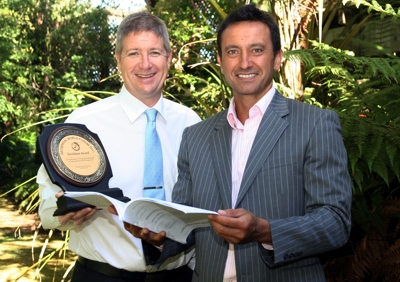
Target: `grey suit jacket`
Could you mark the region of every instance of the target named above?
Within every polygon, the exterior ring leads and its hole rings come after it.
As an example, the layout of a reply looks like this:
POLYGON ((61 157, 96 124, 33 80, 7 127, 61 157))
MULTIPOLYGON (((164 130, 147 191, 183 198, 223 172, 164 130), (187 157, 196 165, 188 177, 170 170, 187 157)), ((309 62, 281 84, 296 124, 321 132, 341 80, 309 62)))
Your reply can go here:
MULTIPOLYGON (((274 251, 268 251, 260 244, 256 242, 235 246, 235 257, 238 281, 286 281, 325 281, 325 276, 317 255, 342 246, 348 240, 351 224, 350 216, 352 188, 347 166, 347 156, 342 139, 340 122, 337 115, 332 111, 322 109, 284 97, 276 92, 260 124, 244 173, 243 179, 235 208, 243 208, 270 222, 274 251)), ((231 143, 232 129, 226 120, 227 110, 190 127, 184 131, 178 158, 179 177, 173 191, 173 201, 179 203, 211 210, 226 209, 231 208, 231 184, 232 178, 231 143)), ((211 227, 195 229, 196 265, 193 281, 212 282, 222 282, 229 244, 216 234, 211 227)))

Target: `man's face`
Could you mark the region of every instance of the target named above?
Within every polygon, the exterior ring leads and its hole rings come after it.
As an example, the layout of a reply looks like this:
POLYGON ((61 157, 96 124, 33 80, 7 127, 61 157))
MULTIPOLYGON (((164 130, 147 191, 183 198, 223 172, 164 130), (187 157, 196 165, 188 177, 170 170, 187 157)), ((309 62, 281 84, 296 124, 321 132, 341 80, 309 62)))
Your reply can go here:
POLYGON ((147 105, 151 107, 159 100, 164 82, 167 76, 172 56, 172 53, 167 53, 164 47, 162 38, 157 36, 152 32, 131 33, 123 39, 123 46, 121 54, 116 54, 118 68, 122 75, 125 86, 130 93, 147 105))
POLYGON ((230 86, 236 99, 244 98, 243 96, 251 95, 258 100, 272 87, 272 82, 274 71, 279 69, 282 56, 281 51, 274 58, 273 47, 270 37, 270 32, 269 28, 266 24, 259 22, 241 22, 228 27, 223 33, 221 39, 221 53, 217 58, 227 82, 230 86))

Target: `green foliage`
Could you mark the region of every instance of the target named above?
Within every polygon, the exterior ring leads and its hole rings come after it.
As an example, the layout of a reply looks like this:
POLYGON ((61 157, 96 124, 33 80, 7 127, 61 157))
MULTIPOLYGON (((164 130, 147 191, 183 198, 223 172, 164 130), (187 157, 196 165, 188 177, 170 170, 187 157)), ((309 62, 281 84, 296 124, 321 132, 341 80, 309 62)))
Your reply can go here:
MULTIPOLYGON (((347 114, 339 113, 342 121, 342 132, 349 159, 349 165, 353 178, 356 189, 354 194, 364 193, 371 189, 380 188, 384 186, 389 187, 393 184, 400 181, 400 124, 390 126, 379 124, 361 116, 351 116, 347 114)), ((395 190, 400 187, 398 184, 395 190)))
MULTIPOLYGON (((82 90, 94 90, 118 91, 121 85, 119 77, 112 77, 99 85, 101 81, 116 72, 116 64, 113 55, 112 39, 115 33, 116 27, 108 22, 108 12, 104 9, 95 9, 79 1, 46 0, 38 2, 31 0, 6 0, 0 2, 0 37, 6 40, 0 40, 0 103, 1 109, 0 138, 21 128, 26 128, 13 137, 7 136, 0 145, 2 150, 2 161, 0 179, 0 191, 16 185, 36 173, 40 162, 35 163, 33 156, 36 138, 42 127, 40 126, 25 127, 30 124, 39 124, 44 121, 56 119, 67 114, 73 109, 92 101, 81 95, 70 95, 70 90, 59 89, 63 87, 78 88, 82 90)), ((15 194, 20 199, 24 199, 31 189, 24 187, 15 194)))
MULTIPOLYGON (((28 179, 35 175, 37 171, 34 160, 34 153, 32 150, 32 145, 28 141, 24 141, 21 135, 14 135, 0 143, 0 170, 1 178, 0 185, 3 187, 4 191, 11 189, 16 184, 19 179, 28 179), (10 181, 14 179, 17 181, 10 181)), ((31 193, 37 189, 37 187, 34 183, 30 183, 18 192, 22 199, 26 198, 31 193)))
POLYGON ((400 4, 396 1, 375 1, 377 0, 372 1, 358 0, 354 0, 350 1, 346 0, 342 2, 345 4, 348 2, 351 2, 355 4, 358 9, 361 5, 368 7, 368 12, 374 11, 379 12, 381 18, 383 18, 387 16, 392 16, 394 21, 396 18, 400 18, 400 9, 399 7, 396 14, 395 8, 393 8, 394 2, 397 2, 397 4, 400 4), (379 2, 384 2, 385 8, 383 8, 379 2))
POLYGON ((314 88, 311 96, 304 97, 305 101, 311 97, 323 105, 351 114, 363 115, 381 124, 399 123, 399 119, 396 108, 397 103, 400 98, 400 58, 395 56, 374 58, 368 57, 358 57, 353 55, 350 51, 340 50, 324 44, 319 44, 313 41, 314 49, 286 51, 284 56, 289 60, 299 60, 303 65, 305 76, 304 87, 314 88))

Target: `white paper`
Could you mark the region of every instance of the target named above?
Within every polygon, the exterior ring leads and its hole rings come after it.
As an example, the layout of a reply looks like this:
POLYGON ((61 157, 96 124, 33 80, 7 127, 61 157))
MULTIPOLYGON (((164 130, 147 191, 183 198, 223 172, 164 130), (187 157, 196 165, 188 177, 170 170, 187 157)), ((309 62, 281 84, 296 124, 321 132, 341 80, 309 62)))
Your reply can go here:
POLYGON ((67 191, 65 196, 84 202, 102 209, 107 210, 110 205, 114 205, 118 213, 119 218, 123 221, 143 228, 147 228, 152 231, 158 233, 162 231, 166 231, 166 237, 182 243, 186 243, 186 238, 193 229, 197 228, 211 226, 207 216, 209 214, 219 214, 216 212, 192 207, 150 198, 137 198, 126 203, 100 193, 91 191, 79 192, 71 192, 67 191))

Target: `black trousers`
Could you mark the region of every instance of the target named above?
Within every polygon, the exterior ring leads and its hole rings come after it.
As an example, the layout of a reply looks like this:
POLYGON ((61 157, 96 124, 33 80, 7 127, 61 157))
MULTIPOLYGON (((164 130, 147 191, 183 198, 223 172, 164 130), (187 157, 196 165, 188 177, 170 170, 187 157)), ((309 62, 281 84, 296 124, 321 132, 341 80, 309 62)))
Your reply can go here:
POLYGON ((86 266, 82 264, 82 262, 86 264, 88 260, 80 258, 76 261, 71 281, 74 282, 139 282, 191 282, 192 278, 193 270, 186 266, 171 270, 165 270, 153 273, 133 272, 121 272, 121 274, 117 275, 114 273, 109 273, 114 276, 111 276, 98 272, 105 267, 101 267, 101 263, 89 261, 86 266), (100 265, 95 268, 96 263, 100 265))

